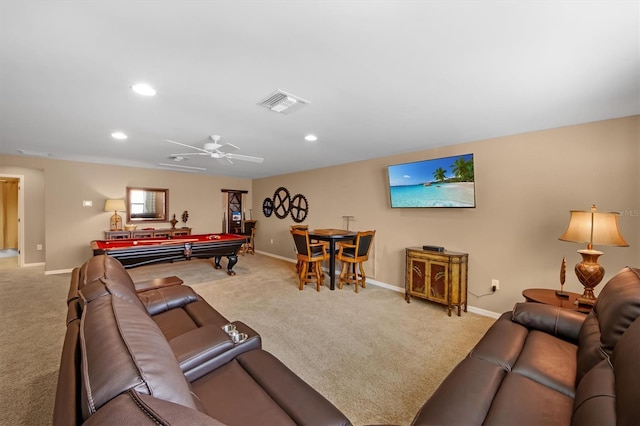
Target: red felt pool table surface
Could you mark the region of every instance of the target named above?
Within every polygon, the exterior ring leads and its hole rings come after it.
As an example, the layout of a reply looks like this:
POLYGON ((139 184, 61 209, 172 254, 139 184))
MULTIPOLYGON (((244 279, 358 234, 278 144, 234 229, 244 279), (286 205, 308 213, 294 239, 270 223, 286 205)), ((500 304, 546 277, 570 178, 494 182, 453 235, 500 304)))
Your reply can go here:
POLYGON ((237 253, 248 237, 235 234, 196 234, 185 236, 132 239, 106 240, 95 240, 91 242, 91 247, 95 255, 106 254, 116 258, 127 268, 160 262, 172 262, 176 260, 189 260, 193 257, 200 258, 214 258, 216 270, 221 268, 220 259, 224 256, 228 258, 227 274, 236 275, 232 268, 237 262, 237 253))

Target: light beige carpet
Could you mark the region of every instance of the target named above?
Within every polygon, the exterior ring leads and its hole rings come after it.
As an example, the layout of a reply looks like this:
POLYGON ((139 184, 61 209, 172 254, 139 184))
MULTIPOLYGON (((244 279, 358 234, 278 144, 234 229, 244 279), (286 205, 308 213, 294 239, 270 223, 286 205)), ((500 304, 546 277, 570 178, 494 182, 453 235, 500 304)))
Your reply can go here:
MULTIPOLYGON (((352 287, 333 291, 324 286, 318 294, 311 285, 299 292, 293 264, 258 254, 241 257, 235 268, 237 275, 229 278, 222 270, 214 270, 210 261, 199 260, 147 266, 128 270, 135 281, 169 275, 178 275, 230 320, 243 321, 261 334, 264 348, 274 354, 292 370, 337 406, 356 425, 380 423, 406 425, 451 369, 461 360, 495 320, 470 313, 448 317, 444 307, 415 299, 407 305, 402 294, 371 285, 355 294, 352 287)), ((64 330, 65 302, 70 274, 43 276, 41 268, 4 268, 0 261, 0 305, 3 328, 0 332, 2 370, 0 374, 0 424, 50 424, 57 371, 64 330)))

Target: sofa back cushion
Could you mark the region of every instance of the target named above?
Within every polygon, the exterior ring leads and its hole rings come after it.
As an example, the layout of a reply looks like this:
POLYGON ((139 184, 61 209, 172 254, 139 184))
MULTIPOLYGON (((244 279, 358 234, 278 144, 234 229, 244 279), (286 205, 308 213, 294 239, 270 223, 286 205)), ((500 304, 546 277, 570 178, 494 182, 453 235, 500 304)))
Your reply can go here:
POLYGON ((79 269, 78 291, 86 285, 101 278, 108 278, 125 286, 130 288, 135 293, 135 286, 130 276, 121 263, 116 259, 107 255, 98 255, 93 257, 83 264, 79 269))
POLYGON ((625 267, 609 280, 600 293, 592 311, 585 320, 579 334, 578 365, 576 385, 580 382, 586 373, 597 364, 611 355, 618 341, 628 328, 640 315, 640 269, 625 267))
POLYGON ((85 297, 89 295, 89 290, 85 288, 95 282, 109 282, 110 288, 110 292, 128 300, 133 303, 143 306, 138 296, 133 282, 130 276, 121 263, 116 259, 107 255, 98 255, 83 264, 79 269, 79 277, 77 281, 77 287, 79 291, 84 289, 85 297))
POLYGON ((615 373, 615 388, 617 397, 616 404, 617 424, 622 425, 638 424, 638 419, 640 419, 640 393, 638 389, 640 385, 640 369, 638 364, 640 359, 640 318, 633 323, 619 340, 613 353, 611 359, 615 373))
POLYGON ((599 320, 601 336, 601 344, 604 350, 610 354, 615 347, 618 341, 628 328, 640 315, 640 270, 634 268, 626 267, 615 275, 607 284, 600 293, 593 309, 599 320))
POLYGON ((99 408, 118 395, 130 389, 192 408, 196 408, 189 386, 178 364, 168 343, 160 330, 141 305, 118 295, 113 289, 118 287, 114 281, 103 279, 90 284, 79 292, 85 303, 81 321, 80 332, 82 367, 82 412, 85 420, 99 408), (88 300, 84 295, 85 289, 89 296, 88 300))

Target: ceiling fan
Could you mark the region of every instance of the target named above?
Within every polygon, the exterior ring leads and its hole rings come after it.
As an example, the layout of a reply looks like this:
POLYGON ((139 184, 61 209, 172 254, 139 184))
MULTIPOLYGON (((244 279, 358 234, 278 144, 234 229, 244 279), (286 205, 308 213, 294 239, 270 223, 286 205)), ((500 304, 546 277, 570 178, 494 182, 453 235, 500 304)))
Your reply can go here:
POLYGON ((214 142, 208 142, 203 145, 203 149, 193 146, 170 140, 164 140, 167 142, 186 147, 191 148, 200 152, 172 154, 170 158, 177 158, 194 155, 204 155, 219 159, 226 159, 229 163, 233 164, 233 160, 248 161, 258 163, 262 163, 265 159, 259 157, 237 154, 230 152, 241 149, 237 146, 229 143, 220 144, 221 135, 211 135, 209 138, 214 142))

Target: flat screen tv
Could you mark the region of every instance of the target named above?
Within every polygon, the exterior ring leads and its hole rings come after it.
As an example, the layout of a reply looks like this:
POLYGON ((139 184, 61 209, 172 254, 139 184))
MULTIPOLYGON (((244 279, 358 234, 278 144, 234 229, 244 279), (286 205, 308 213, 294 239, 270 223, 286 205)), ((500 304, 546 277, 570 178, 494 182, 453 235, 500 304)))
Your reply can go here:
POLYGON ((388 165, 388 173, 391 207, 396 208, 475 208, 475 193, 474 164, 473 153, 454 156, 393 165, 388 165))

